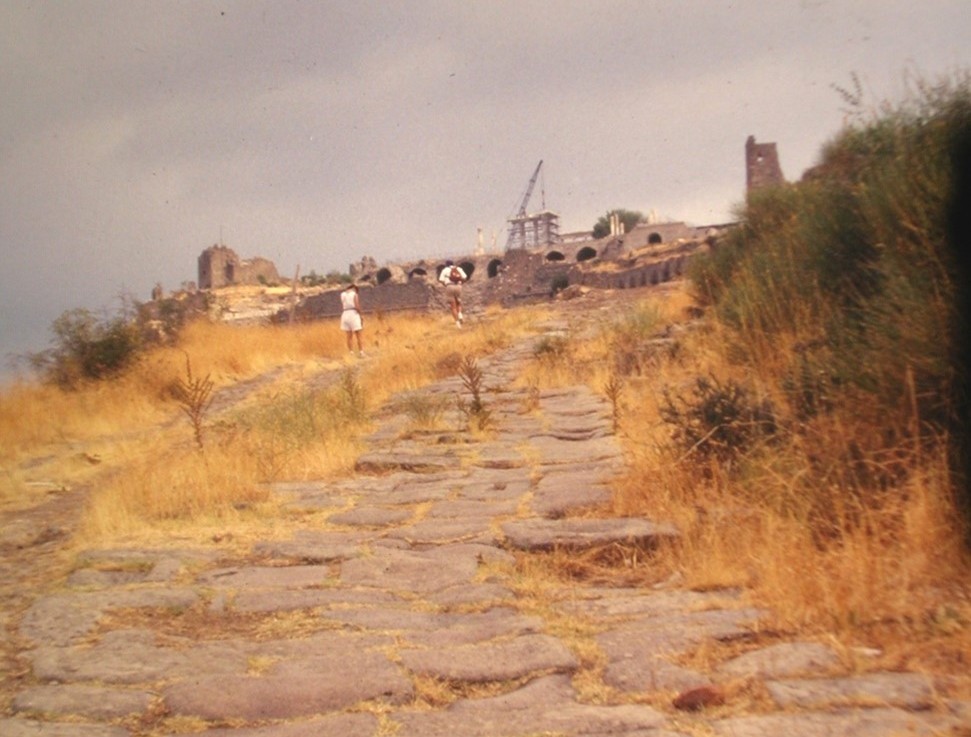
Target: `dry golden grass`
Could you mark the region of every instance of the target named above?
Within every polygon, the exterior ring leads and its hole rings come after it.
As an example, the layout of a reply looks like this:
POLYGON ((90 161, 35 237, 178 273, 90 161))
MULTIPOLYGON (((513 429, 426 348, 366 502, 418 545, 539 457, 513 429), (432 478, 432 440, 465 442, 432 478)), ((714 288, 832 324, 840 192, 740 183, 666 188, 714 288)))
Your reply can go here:
MULTIPOLYGON (((570 332, 557 342, 542 344, 521 378, 522 385, 538 390, 582 381, 619 407, 619 432, 629 457, 628 472, 616 485, 612 513, 620 515, 640 515, 675 523, 683 537, 653 553, 649 572, 590 556, 548 559, 546 574, 551 582, 572 580, 652 583, 675 573, 687 587, 703 590, 742 586, 751 602, 773 612, 769 628, 838 643, 848 655, 861 645, 880 650, 883 658, 858 660, 854 668, 897 667, 946 673, 963 672, 971 655, 971 567, 953 500, 943 442, 934 447, 885 447, 886 433, 905 438, 916 420, 904 406, 897 417, 877 416, 864 401, 853 407, 851 398, 836 412, 816 418, 769 447, 757 447, 732 464, 699 458, 678 447, 662 414, 662 387, 684 389, 700 376, 739 381, 784 409, 779 377, 798 338, 746 345, 746 354, 761 356, 756 365, 736 363, 736 337, 716 323, 706 322, 703 329, 680 335, 675 354, 660 352, 630 375, 615 372, 625 336, 642 330, 657 333, 667 324, 682 322, 693 301, 687 289, 677 289, 633 310, 656 315, 655 327, 635 321, 621 328, 603 323, 589 333, 570 332), (852 496, 851 488, 882 490, 852 496)), ((971 681, 964 679, 951 685, 954 694, 969 694, 971 681)))
MULTIPOLYGON (((950 661, 945 672, 971 657, 971 570, 954 504, 943 445, 916 450, 902 441, 898 449, 878 451, 868 443, 886 430, 865 406, 850 407, 806 426, 804 435, 790 437, 772 447, 756 449, 730 469, 720 462, 700 463, 676 448, 660 413, 660 386, 686 386, 694 377, 708 375, 739 379, 772 396, 774 367, 769 360, 756 372, 743 374, 731 360, 731 341, 716 328, 683 337, 677 357, 654 365, 650 377, 624 380, 621 434, 630 455, 629 471, 616 487, 613 512, 673 521, 684 534, 679 543, 662 548, 654 562, 659 573, 677 571, 693 589, 744 586, 753 601, 773 611, 775 629, 837 639, 844 644, 877 647, 898 665, 920 669, 923 663, 950 661), (875 478, 883 492, 853 499, 846 488, 861 479, 875 478), (848 462, 848 446, 864 457, 856 466, 848 462), (820 466, 835 469, 821 476, 820 466)), ((591 387, 598 388, 595 372, 586 374, 591 387)), ((764 355, 778 355, 778 346, 764 355)))
POLYGON ((445 317, 409 314, 368 316, 364 334, 366 360, 348 356, 344 336, 333 322, 275 326, 234 326, 200 321, 187 326, 177 346, 153 350, 124 376, 71 391, 43 385, 21 385, 0 396, 0 501, 7 506, 31 504, 50 488, 90 484, 94 487, 81 533, 81 542, 102 544, 152 538, 179 530, 180 535, 226 539, 225 529, 231 526, 243 540, 251 524, 258 530, 256 509, 265 517, 273 510, 267 482, 289 479, 328 478, 348 473, 360 451, 359 437, 369 429, 369 414, 396 392, 417 388, 450 372, 464 355, 481 356, 494 351, 527 331, 543 310, 526 309, 514 311, 494 310, 459 331, 445 317), (173 388, 187 377, 187 367, 195 378, 209 377, 215 390, 232 389, 237 393, 230 406, 204 414, 202 449, 194 444, 192 428, 178 405, 173 388))
POLYGON ((172 389, 177 380, 185 377, 187 359, 195 376, 210 375, 217 388, 255 376, 273 367, 290 364, 303 364, 343 355, 343 338, 328 326, 311 324, 282 327, 231 326, 200 321, 188 325, 178 347, 160 348, 143 357, 131 371, 111 381, 92 382, 75 391, 39 384, 19 384, 0 396, 0 462, 7 463, 50 444, 79 442, 120 433, 125 434, 154 424, 173 412, 172 389))

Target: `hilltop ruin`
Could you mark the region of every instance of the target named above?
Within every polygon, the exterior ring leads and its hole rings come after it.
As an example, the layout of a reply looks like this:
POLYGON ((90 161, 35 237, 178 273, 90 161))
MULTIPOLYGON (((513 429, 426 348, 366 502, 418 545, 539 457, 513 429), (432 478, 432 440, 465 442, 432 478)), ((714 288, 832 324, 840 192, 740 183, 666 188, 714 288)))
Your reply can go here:
MULTIPOLYGON (((510 219, 510 243, 501 251, 487 252, 480 246, 471 254, 452 256, 470 278, 465 287, 469 305, 510 304, 549 298, 552 294, 573 286, 603 289, 624 289, 656 285, 681 276, 689 257, 711 246, 734 222, 697 227, 681 222, 642 222, 626 233, 618 219, 612 219, 610 236, 594 240, 590 232, 559 234, 558 215, 544 208, 538 213, 526 213, 526 204, 540 168, 536 168, 519 212, 510 219)), ((361 300, 367 313, 438 308, 441 297, 437 281, 446 259, 424 259, 380 265, 372 258, 366 257, 348 266, 351 279, 361 287, 361 300)), ((281 283, 274 263, 262 258, 243 260, 227 246, 213 245, 199 256, 198 285, 204 290, 243 285, 272 285, 281 283)), ((775 143, 758 143, 750 135, 745 145, 746 192, 784 184, 775 143)), ((288 319, 307 320, 338 316, 341 311, 338 287, 312 294, 293 292, 295 298, 284 309, 288 319)))

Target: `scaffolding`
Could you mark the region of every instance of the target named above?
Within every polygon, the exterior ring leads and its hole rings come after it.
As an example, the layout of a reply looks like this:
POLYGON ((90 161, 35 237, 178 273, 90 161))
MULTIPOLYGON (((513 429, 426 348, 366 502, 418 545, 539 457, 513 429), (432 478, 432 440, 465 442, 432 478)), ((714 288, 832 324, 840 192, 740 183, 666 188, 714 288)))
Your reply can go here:
POLYGON ((537 213, 518 215, 509 219, 509 235, 506 248, 535 248, 548 246, 560 242, 561 238, 559 231, 559 215, 547 209, 537 213))

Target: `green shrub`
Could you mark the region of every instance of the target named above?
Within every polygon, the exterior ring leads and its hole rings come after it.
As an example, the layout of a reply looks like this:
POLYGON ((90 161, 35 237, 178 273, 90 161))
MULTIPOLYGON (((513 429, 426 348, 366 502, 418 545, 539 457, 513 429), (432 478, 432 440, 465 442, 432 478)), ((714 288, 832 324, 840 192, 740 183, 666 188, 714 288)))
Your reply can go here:
POLYGON ((112 318, 100 319, 88 309, 77 308, 63 313, 52 324, 54 347, 46 351, 29 355, 29 362, 47 379, 67 388, 75 387, 82 381, 109 378, 120 373, 135 361, 142 346, 141 332, 135 320, 130 316, 124 313, 112 318))
POLYGON ((674 427, 674 440, 686 451, 686 455, 710 459, 728 460, 749 450, 755 444, 775 434, 777 429, 774 409, 769 401, 756 399, 750 390, 731 379, 723 383, 712 376, 697 378, 687 395, 673 393, 669 388, 664 390, 660 413, 662 420, 674 427))
MULTIPOLYGON (((947 212, 953 186, 952 154, 961 135, 971 127, 971 84, 966 73, 934 85, 919 82, 912 98, 897 106, 882 105, 871 117, 860 111, 849 125, 824 147, 820 163, 797 184, 753 193, 741 215, 741 225, 709 254, 693 263, 690 274, 702 297, 713 305, 718 318, 739 332, 739 360, 756 360, 748 346, 790 345, 792 341, 776 340, 772 335, 789 335, 796 342, 820 342, 811 360, 812 381, 806 382, 806 355, 790 356, 789 378, 805 400, 805 391, 822 376, 828 393, 847 390, 861 391, 883 408, 909 407, 905 377, 912 377, 921 418, 941 422, 953 372, 950 359, 956 316, 955 293, 958 286, 947 230, 947 212)), ((815 411, 832 402, 809 400, 815 411)))
POLYGON ((482 399, 482 395, 485 389, 484 376, 474 356, 467 355, 463 358, 459 373, 463 386, 469 393, 471 397, 471 401, 467 403, 461 397, 458 402, 458 408, 460 412, 466 419, 469 427, 475 427, 481 430, 487 429, 491 422, 491 411, 485 405, 482 399))
POLYGON ((661 357, 673 358, 677 351, 677 342, 661 337, 658 330, 661 320, 659 309, 654 303, 638 305, 634 310, 625 313, 616 321, 609 324, 604 331, 609 341, 614 373, 619 377, 635 375, 640 376, 647 374, 650 367, 657 364, 661 357))
POLYGON ((553 366, 567 360, 572 356, 574 348, 570 340, 566 335, 556 334, 546 334, 537 342, 533 350, 534 357, 540 362, 548 366, 553 366))

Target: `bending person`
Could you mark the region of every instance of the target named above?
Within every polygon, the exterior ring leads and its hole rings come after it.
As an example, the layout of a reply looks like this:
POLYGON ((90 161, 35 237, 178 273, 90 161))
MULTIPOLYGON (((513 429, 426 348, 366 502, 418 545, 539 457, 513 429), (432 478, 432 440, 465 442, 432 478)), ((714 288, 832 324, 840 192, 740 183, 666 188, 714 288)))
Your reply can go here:
POLYGON ((468 278, 464 271, 459 266, 454 264, 452 260, 447 260, 445 266, 439 274, 439 281, 445 286, 446 294, 449 300, 452 317, 457 327, 461 327, 463 318, 461 302, 462 285, 468 278))

